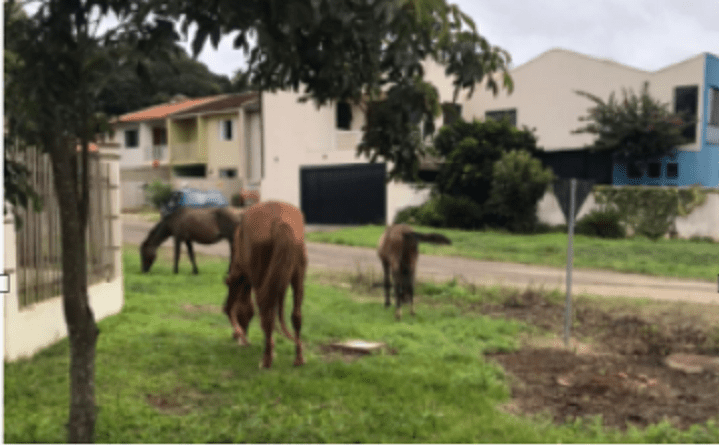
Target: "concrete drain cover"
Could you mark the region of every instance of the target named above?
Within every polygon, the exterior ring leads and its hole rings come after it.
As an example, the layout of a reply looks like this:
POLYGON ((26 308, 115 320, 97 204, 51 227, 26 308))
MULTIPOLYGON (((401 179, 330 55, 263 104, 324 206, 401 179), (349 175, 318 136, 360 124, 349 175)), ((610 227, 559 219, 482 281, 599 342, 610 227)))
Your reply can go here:
POLYGON ((346 340, 348 341, 332 343, 328 346, 333 349, 340 350, 347 353, 368 354, 378 351, 386 345, 380 342, 374 342, 362 340, 346 340))

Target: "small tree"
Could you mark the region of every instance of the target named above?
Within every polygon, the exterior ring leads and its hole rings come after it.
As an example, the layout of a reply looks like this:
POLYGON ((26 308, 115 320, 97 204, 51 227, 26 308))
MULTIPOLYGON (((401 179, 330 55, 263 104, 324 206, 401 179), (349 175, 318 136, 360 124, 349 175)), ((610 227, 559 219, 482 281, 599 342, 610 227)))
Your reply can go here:
POLYGON ((501 225, 518 232, 530 232, 535 228, 537 221, 536 213, 538 200, 542 198, 548 186, 554 180, 554 175, 551 169, 543 166, 540 160, 532 157, 528 151, 517 150, 504 153, 500 159, 494 163, 490 198, 487 205, 497 217, 501 225))
POLYGON ((576 91, 576 93, 593 101, 595 105, 588 110, 589 114, 578 119, 588 123, 572 133, 589 133, 597 136, 592 147, 599 150, 610 150, 618 160, 636 162, 643 169, 648 158, 657 157, 673 153, 677 146, 687 142, 681 133, 686 126, 693 124, 687 115, 682 113, 671 113, 667 105, 651 97, 648 90, 650 84, 646 81, 639 96, 632 90, 622 89, 623 100, 617 100, 614 93, 610 94, 609 98, 606 102, 597 96, 585 91, 576 91))
POLYGON ((147 185, 145 192, 147 197, 155 209, 159 210, 164 205, 168 202, 172 195, 173 191, 172 186, 159 180, 157 180, 147 185))
POLYGON ((449 126, 443 127, 434 142, 434 147, 440 156, 444 156, 444 162, 439 171, 436 181, 436 188, 439 193, 457 196, 466 196, 483 206, 489 198, 493 175, 494 163, 500 159, 505 152, 519 150, 523 150, 533 154, 536 150, 536 139, 532 132, 526 128, 521 130, 514 127, 506 121, 496 121, 489 119, 484 122, 478 121, 468 122, 460 120, 449 126))

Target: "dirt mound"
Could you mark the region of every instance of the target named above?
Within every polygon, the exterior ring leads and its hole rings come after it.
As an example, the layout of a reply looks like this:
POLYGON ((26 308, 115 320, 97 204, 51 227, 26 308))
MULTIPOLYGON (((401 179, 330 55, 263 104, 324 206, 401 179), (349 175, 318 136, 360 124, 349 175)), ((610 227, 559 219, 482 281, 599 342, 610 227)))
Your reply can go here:
MULTIPOLYGON (((630 425, 641 427, 667 420, 680 429, 712 419, 719 420, 719 367, 712 365, 717 360, 719 331, 716 326, 708 326, 676 313, 664 313, 648 318, 630 314, 610 313, 591 306, 575 307, 572 336, 592 346, 580 353, 560 347, 541 347, 535 340, 517 352, 508 354, 492 354, 486 357, 502 366, 510 376, 513 400, 510 405, 513 412, 532 414, 548 411, 558 424, 580 417, 601 416, 605 426, 625 429, 630 425), (666 366, 679 359, 692 363, 692 367, 666 366), (698 369, 693 364, 696 360, 711 364, 698 369)), ((486 305, 482 311, 490 315, 518 319, 558 335, 562 332, 564 306, 546 300, 538 293, 528 291, 508 297, 503 304, 486 305)))

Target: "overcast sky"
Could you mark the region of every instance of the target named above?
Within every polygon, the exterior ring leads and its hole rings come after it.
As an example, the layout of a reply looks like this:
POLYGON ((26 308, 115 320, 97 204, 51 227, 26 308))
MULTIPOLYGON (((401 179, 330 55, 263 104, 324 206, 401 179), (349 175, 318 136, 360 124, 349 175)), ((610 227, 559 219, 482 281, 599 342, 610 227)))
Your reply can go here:
MULTIPOLYGON (((656 70, 704 52, 719 55, 719 2, 715 0, 593 0, 589 1, 563 0, 449 0, 473 18, 480 33, 494 45, 504 48, 511 54, 514 66, 518 66, 552 48, 564 48, 596 57, 609 59, 641 69, 656 70)), ((243 52, 231 49, 231 38, 224 38, 217 51, 207 44, 198 58, 214 72, 231 76, 243 63, 243 52)))

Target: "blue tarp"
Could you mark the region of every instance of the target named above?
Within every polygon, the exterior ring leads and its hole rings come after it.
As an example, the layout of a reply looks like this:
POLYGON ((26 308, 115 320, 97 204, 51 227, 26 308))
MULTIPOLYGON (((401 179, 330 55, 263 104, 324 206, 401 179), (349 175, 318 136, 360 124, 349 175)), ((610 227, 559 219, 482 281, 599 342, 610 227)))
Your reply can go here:
POLYGON ((191 207, 195 208, 218 207, 228 206, 229 204, 223 195, 217 190, 201 191, 203 190, 188 188, 184 188, 174 192, 161 211, 162 217, 171 213, 179 207, 191 207))

